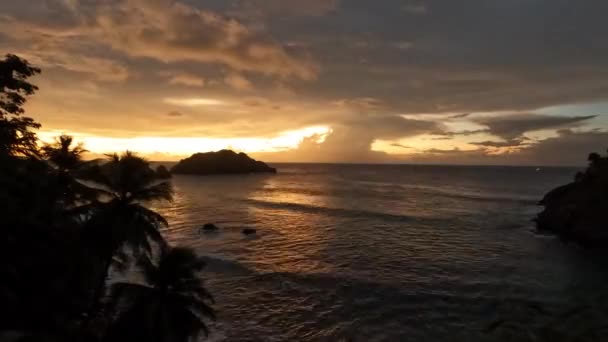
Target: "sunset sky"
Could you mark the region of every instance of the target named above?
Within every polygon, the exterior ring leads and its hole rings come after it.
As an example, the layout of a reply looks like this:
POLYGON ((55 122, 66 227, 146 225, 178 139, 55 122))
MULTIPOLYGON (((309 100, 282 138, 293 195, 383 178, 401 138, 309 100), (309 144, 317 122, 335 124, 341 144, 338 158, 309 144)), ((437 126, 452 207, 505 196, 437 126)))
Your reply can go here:
POLYGON ((47 140, 60 133, 73 134, 94 154, 131 149, 153 160, 176 160, 193 153, 229 148, 246 152, 266 161, 333 162, 575 165, 584 163, 588 152, 608 149, 608 1, 604 0, 263 0, 32 0, 22 1, 0 0, 0 52, 18 54, 44 70, 34 81, 41 89, 28 103, 27 112, 43 124, 40 136, 47 140))

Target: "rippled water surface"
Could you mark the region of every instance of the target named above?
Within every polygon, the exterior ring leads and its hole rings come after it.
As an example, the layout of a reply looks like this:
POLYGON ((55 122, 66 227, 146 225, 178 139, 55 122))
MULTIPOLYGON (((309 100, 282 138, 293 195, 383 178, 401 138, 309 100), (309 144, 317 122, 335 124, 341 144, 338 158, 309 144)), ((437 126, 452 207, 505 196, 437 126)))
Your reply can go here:
POLYGON ((282 164, 277 175, 211 176, 176 176, 173 180, 176 191, 176 201, 158 208, 169 219, 170 227, 165 233, 171 243, 192 246, 209 260, 204 276, 207 285, 216 298, 219 320, 213 326, 212 340, 227 341, 445 341, 479 339, 479 331, 492 320, 527 303, 540 303, 546 306, 567 305, 573 295, 595 290, 608 280, 603 266, 585 252, 549 237, 534 235, 531 220, 539 209, 535 204, 546 191, 571 179, 576 170, 553 168, 393 166, 282 164), (198 234, 198 226, 211 221, 222 228, 219 233, 198 234), (240 232, 246 226, 259 230, 256 237, 245 237, 240 232))

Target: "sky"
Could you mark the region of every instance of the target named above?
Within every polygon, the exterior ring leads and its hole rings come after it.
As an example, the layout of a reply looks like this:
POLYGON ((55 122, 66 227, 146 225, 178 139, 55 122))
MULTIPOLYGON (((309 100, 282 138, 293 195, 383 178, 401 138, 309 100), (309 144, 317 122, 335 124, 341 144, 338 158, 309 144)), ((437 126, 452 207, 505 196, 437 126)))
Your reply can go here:
POLYGON ((231 148, 270 162, 421 163, 528 165, 583 165, 589 152, 605 152, 608 144, 608 27, 605 23, 608 1, 600 0, 237 0, 0 0, 0 52, 17 54, 44 70, 33 81, 41 90, 27 103, 27 113, 43 124, 39 135, 44 141, 64 132, 75 136, 93 155, 129 149, 155 160, 178 160, 193 153, 231 148))

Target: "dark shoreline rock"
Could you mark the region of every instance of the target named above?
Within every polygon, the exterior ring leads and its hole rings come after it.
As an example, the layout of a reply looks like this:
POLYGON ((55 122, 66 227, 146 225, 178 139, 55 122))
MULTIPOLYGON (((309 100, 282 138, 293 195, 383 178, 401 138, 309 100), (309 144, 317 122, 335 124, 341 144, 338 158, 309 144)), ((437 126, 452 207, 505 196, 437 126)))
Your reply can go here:
POLYGON ((550 232, 556 234, 564 241, 571 241, 587 247, 604 247, 608 241, 608 228, 607 224, 608 218, 608 156, 602 157, 596 153, 592 153, 588 158, 590 163, 586 171, 577 173, 574 182, 555 188, 545 195, 538 205, 544 206, 544 210, 538 214, 535 220, 538 232, 550 232))
POLYGON ((252 235, 257 233, 257 230, 252 228, 245 228, 242 230, 242 234, 247 235, 252 235))
POLYGON ((205 223, 200 229, 199 227, 199 231, 210 232, 215 232, 219 230, 219 227, 212 223, 205 223))
POLYGON ((269 166, 263 162, 255 160, 249 157, 244 153, 239 153, 229 150, 222 150, 217 152, 197 153, 187 158, 182 160, 171 169, 171 173, 176 174, 204 175, 223 174, 265 173, 276 173, 276 169, 269 166))
POLYGON ((156 169, 156 173, 159 178, 162 179, 169 179, 172 177, 171 174, 167 168, 163 165, 159 165, 156 169))

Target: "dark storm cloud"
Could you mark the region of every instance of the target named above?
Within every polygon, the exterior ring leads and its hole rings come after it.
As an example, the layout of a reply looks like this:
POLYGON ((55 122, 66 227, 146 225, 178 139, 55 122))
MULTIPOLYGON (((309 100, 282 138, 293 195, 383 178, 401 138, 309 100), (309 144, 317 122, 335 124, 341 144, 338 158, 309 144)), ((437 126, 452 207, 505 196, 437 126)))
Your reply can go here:
POLYGON ((502 148, 503 147, 518 147, 522 145, 526 140, 524 139, 511 139, 513 140, 501 141, 487 141, 475 142, 471 142, 468 144, 484 147, 502 148))
POLYGON ((471 113, 461 113, 463 114, 458 114, 450 116, 448 117, 451 119, 456 119, 465 118, 471 115, 471 113))
POLYGON ((454 150, 441 151, 437 150, 436 153, 421 154, 409 159, 411 161, 425 163, 474 164, 515 165, 535 165, 580 166, 587 164, 586 156, 591 152, 603 152, 608 146, 608 131, 594 131, 577 132, 567 129, 558 131, 559 135, 530 145, 517 152, 488 155, 484 149, 468 151, 454 150))
MULTIPOLYGON (((477 142, 469 142, 469 144, 485 147, 516 147, 526 143, 528 139, 523 135, 528 132, 550 129, 554 129, 566 127, 575 127, 583 123, 596 117, 597 116, 580 116, 576 117, 556 116, 543 115, 527 113, 516 113, 512 114, 505 114, 494 116, 473 118, 471 122, 488 127, 483 129, 468 130, 453 132, 434 132, 440 137, 432 137, 431 140, 447 140, 459 136, 470 136, 483 133, 493 135, 505 141, 495 141, 489 140, 477 142)), ((461 118, 460 114, 449 118, 461 118)))
POLYGON ((608 1, 541 0, 537 1, 489 1, 483 0, 445 1, 433 0, 424 2, 426 15, 409 15, 400 10, 405 2, 388 0, 375 2, 371 7, 368 1, 352 1, 342 3, 338 12, 328 20, 317 20, 313 26, 303 22, 289 22, 289 32, 284 31, 288 24, 277 19, 270 25, 279 35, 307 46, 324 63, 320 84, 300 86, 304 91, 341 99, 348 96, 381 98, 396 109, 411 113, 424 112, 517 110, 533 109, 545 106, 606 98, 608 87, 608 41, 603 38, 608 34, 608 27, 604 23, 604 15, 608 10, 608 1), (406 50, 391 49, 388 42, 407 41, 412 45, 406 50), (363 38, 372 48, 365 50, 351 46, 363 38))
POLYGON ((608 147, 608 132, 602 131, 577 132, 565 129, 558 132, 559 136, 544 140, 516 154, 511 155, 507 160, 520 164, 555 165, 583 165, 587 163, 587 157, 589 153, 594 152, 603 153, 608 147))
POLYGON ((545 129, 556 128, 567 126, 574 126, 597 116, 587 116, 571 117, 553 116, 529 114, 513 114, 509 115, 483 118, 478 118, 474 120, 477 123, 488 127, 487 132, 507 140, 511 140, 519 137, 523 134, 527 132, 545 129))
POLYGON ((339 0, 242 0, 237 2, 237 8, 246 14, 251 15, 284 15, 307 16, 322 16, 327 14, 332 11, 336 10, 339 4, 339 0))
POLYGON ((224 64, 236 69, 309 79, 319 76, 319 81, 295 85, 292 89, 307 99, 333 101, 342 99, 369 98, 380 99, 390 109, 404 113, 464 111, 527 110, 558 104, 605 99, 608 93, 608 28, 604 23, 604 13, 608 12, 608 2, 596 0, 582 1, 558 0, 519 1, 496 1, 476 0, 454 1, 430 0, 424 1, 387 0, 371 2, 364 0, 337 1, 333 0, 296 1, 292 0, 243 0, 236 3, 216 0, 184 0, 180 2, 168 0, 114 0, 102 3, 91 1, 36 1, 27 3, 7 2, 0 5, 1 11, 23 25, 24 31, 10 22, 6 28, 8 36, 27 31, 61 41, 57 46, 66 47, 70 37, 82 41, 92 37, 128 55, 149 57, 168 62, 187 60, 224 64), (258 17, 246 8, 258 9, 269 15, 258 17), (307 55, 319 63, 312 63, 307 55))

